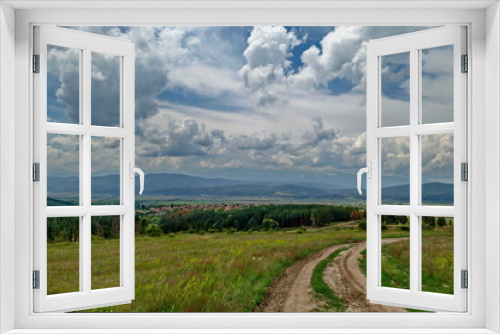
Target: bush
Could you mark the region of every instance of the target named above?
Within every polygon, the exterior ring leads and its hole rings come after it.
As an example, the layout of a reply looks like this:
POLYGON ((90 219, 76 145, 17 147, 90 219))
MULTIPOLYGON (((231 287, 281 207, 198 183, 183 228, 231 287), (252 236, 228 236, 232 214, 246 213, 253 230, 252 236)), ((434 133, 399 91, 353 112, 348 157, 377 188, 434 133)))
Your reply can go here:
POLYGON ((440 217, 438 218, 437 219, 437 226, 442 227, 446 226, 446 221, 444 217, 440 217))
POLYGON ((158 224, 150 224, 149 225, 146 230, 146 234, 150 237, 157 237, 162 235, 162 231, 158 224))
POLYGON ((360 221, 358 224, 358 229, 364 231, 366 231, 367 227, 367 225, 366 221, 360 221))
POLYGON ((387 225, 386 224, 382 224, 381 229, 382 231, 386 231, 387 229, 387 225))
POLYGON ((227 229, 226 233, 229 234, 233 234, 238 231, 237 230, 237 229, 233 227, 232 227, 228 229, 227 229))
POLYGON ((276 221, 272 219, 267 218, 262 221, 262 230, 266 230, 264 231, 271 230, 278 230, 279 228, 279 223, 276 221))
POLYGON ((402 226, 400 226, 400 230, 403 231, 410 231, 410 227, 406 225, 402 226))

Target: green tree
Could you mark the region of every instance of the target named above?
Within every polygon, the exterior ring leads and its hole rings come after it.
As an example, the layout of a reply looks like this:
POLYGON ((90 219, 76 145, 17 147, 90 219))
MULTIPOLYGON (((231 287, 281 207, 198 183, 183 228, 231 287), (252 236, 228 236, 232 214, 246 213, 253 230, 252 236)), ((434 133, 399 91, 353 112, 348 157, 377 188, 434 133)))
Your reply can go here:
POLYGON ((439 217, 437 220, 437 226, 441 227, 446 226, 446 221, 444 217, 439 217))
POLYGON ((333 218, 328 208, 318 208, 316 209, 311 211, 311 220, 313 225, 316 226, 323 226, 329 222, 333 220, 333 218))
POLYGON ((146 232, 148 236, 152 237, 156 237, 161 236, 162 232, 162 231, 158 224, 150 224, 147 228, 146 232))
POLYGON ((422 216, 422 229, 425 230, 433 230, 436 226, 436 221, 435 217, 428 217, 424 216, 423 218, 422 216))
POLYGON ((272 219, 267 218, 263 220, 262 225, 262 229, 267 231, 268 230, 275 230, 279 229, 279 223, 276 221, 272 219))

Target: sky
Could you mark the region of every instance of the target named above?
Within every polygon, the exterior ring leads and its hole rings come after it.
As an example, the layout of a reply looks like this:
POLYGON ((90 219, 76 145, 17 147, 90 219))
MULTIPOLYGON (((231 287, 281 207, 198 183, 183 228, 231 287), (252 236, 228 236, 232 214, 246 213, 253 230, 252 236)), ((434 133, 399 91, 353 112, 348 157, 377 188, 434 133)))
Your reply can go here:
MULTIPOLYGON (((277 181, 302 180, 328 181, 333 175, 353 175, 366 164, 366 43, 370 40, 420 30, 428 27, 367 27, 357 26, 325 27, 290 27, 276 26, 230 27, 175 26, 157 27, 135 26, 131 27, 71 27, 80 30, 132 40, 136 49, 136 164, 147 173, 173 173, 244 180, 277 181)), ((78 51, 52 46, 48 51, 48 121, 79 123, 78 51)), ((448 64, 453 51, 448 47, 423 51, 423 121, 427 123, 452 121, 453 75, 448 64)), ((92 125, 118 125, 119 95, 119 63, 117 57, 92 53, 92 125)), ((409 74, 408 57, 403 54, 382 59, 382 122, 384 126, 405 124, 408 118, 408 82, 409 74)), ((426 137, 426 150, 422 166, 427 181, 451 182, 450 167, 453 160, 452 135, 426 137)), ((48 143, 49 159, 52 163, 49 173, 67 176, 77 171, 78 147, 70 136, 50 136, 48 143)), ((391 149, 381 149, 384 175, 407 178, 409 157, 406 138, 396 138, 387 142, 391 149)), ((116 139, 93 141, 93 175, 112 173, 116 165, 116 139)))

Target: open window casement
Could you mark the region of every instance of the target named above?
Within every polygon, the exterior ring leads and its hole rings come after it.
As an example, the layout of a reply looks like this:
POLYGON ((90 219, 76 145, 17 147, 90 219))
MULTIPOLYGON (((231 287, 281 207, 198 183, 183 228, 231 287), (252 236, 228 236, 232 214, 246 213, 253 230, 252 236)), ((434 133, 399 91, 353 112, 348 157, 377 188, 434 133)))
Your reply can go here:
MULTIPOLYGON (((34 28, 34 48, 33 67, 34 97, 34 250, 33 287, 35 312, 60 312, 86 309, 110 305, 130 303, 134 296, 134 172, 138 170, 134 166, 134 124, 134 75, 135 57, 134 44, 126 40, 102 36, 63 28, 40 26, 34 28), (119 265, 114 282, 107 284, 96 284, 94 261, 106 261, 92 255, 93 241, 91 226, 93 217, 105 217, 113 221, 113 227, 120 240, 115 256, 119 265), (72 258, 75 265, 59 275, 48 274, 48 221, 58 219, 61 224, 74 223, 74 237, 75 253, 72 258), (101 76, 111 74, 101 73, 94 68, 93 57, 104 62, 112 58, 116 65, 115 87, 99 87, 105 91, 116 91, 116 97, 108 96, 116 105, 116 116, 114 122, 93 122, 94 108, 92 85, 101 76), (114 189, 119 189, 116 195, 117 200, 111 205, 96 205, 91 192, 94 167, 104 155, 99 153, 105 146, 96 144, 113 142, 115 147, 117 172, 121 176, 108 179, 114 189), (50 166, 63 166, 72 163, 77 166, 75 192, 79 200, 73 200, 72 205, 48 203, 47 195, 48 183, 47 171, 50 166), (48 92, 51 88, 51 80, 71 75, 78 88, 72 91, 77 102, 73 105, 73 120, 59 121, 47 116, 48 92), (58 139, 60 145, 65 145, 73 151, 73 161, 66 161, 67 156, 47 156, 56 144, 54 138, 58 139), (58 277, 65 277, 75 283, 71 289, 51 290, 49 286, 59 286, 58 277), (72 56, 72 62, 56 57, 48 57, 62 50, 72 56), (59 72, 54 74, 49 70, 57 66, 59 72), (68 70, 69 63, 74 67, 68 70)), ((69 261, 65 254, 52 253, 50 261, 69 261)))
POLYGON ((466 251, 467 193, 466 171, 467 165, 467 130, 466 123, 467 95, 466 28, 454 26, 433 29, 370 41, 367 45, 367 180, 367 298, 374 303, 437 311, 466 311, 467 290, 462 280, 467 273, 466 251), (400 217, 409 223, 410 238, 399 243, 401 255, 406 250, 409 255, 407 266, 409 281, 404 283, 384 280, 385 266, 388 260, 386 252, 388 240, 383 238, 387 218, 394 219, 400 217), (424 277, 422 268, 428 263, 429 257, 439 256, 439 247, 446 242, 453 251, 453 263, 441 263, 453 277, 453 287, 434 288, 428 277, 424 277), (385 200, 383 182, 395 170, 390 166, 397 163, 405 165, 409 189, 399 202, 385 200), (448 185, 450 200, 444 204, 437 199, 429 200, 429 193, 433 183, 428 183, 429 171, 432 167, 441 172, 443 178, 449 178, 448 185), (447 226, 449 239, 433 237, 428 221, 440 221, 447 226), (399 93, 404 88, 409 94, 398 99, 387 97, 399 93), (444 160, 448 159, 450 170, 443 172, 444 160), (434 80, 440 76, 446 80, 434 80))

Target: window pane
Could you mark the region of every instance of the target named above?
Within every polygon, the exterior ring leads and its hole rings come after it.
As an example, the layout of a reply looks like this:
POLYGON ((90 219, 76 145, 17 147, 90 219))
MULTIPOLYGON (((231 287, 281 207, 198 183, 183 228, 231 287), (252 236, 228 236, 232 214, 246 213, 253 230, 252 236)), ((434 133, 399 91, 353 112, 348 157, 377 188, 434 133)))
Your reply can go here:
POLYGON ((74 292, 79 291, 79 270, 80 264, 79 252, 80 246, 79 242, 80 226, 80 217, 59 217, 55 218, 47 218, 47 295, 74 292))
POLYGON ((421 217, 422 221, 422 254, 421 256, 422 276, 421 291, 450 294, 454 294, 454 219, 442 217, 421 217))
POLYGON ((410 104, 409 103, 409 88, 410 52, 390 55, 381 57, 381 121, 383 127, 409 125, 410 104))
POLYGON ((47 206, 56 206, 79 205, 80 189, 80 168, 79 161, 80 157, 79 150, 80 140, 79 136, 71 135, 47 134, 47 206))
POLYGON ((410 289, 410 246, 409 235, 410 219, 406 216, 381 216, 381 233, 382 237, 381 244, 381 286, 388 287, 406 289, 410 289))
POLYGON ((450 45, 421 50, 422 62, 422 82, 421 86, 422 92, 422 123, 430 123, 453 122, 454 104, 454 96, 453 45, 450 45))
POLYGON ((439 135, 425 135, 421 136, 422 157, 422 205, 448 205, 452 206, 454 202, 454 139, 453 134, 443 134, 439 135))
POLYGON ((47 47, 47 121, 52 122, 78 124, 80 123, 80 56, 81 50, 49 45, 47 47))
POLYGON ((92 149, 92 183, 91 187, 92 195, 92 205, 116 205, 120 204, 120 147, 121 140, 116 138, 110 138, 92 137, 91 141, 92 149))
POLYGON ((92 52, 91 61, 92 74, 91 83, 91 124, 101 126, 120 126, 120 87, 121 83, 120 74, 120 56, 92 52))
POLYGON ((93 290, 120 286, 120 216, 95 216, 91 218, 91 231, 92 237, 91 254, 91 287, 93 290))
POLYGON ((391 138, 380 138, 381 152, 381 196, 382 204, 392 204, 409 205, 410 189, 410 142, 409 137, 395 137, 391 138))

